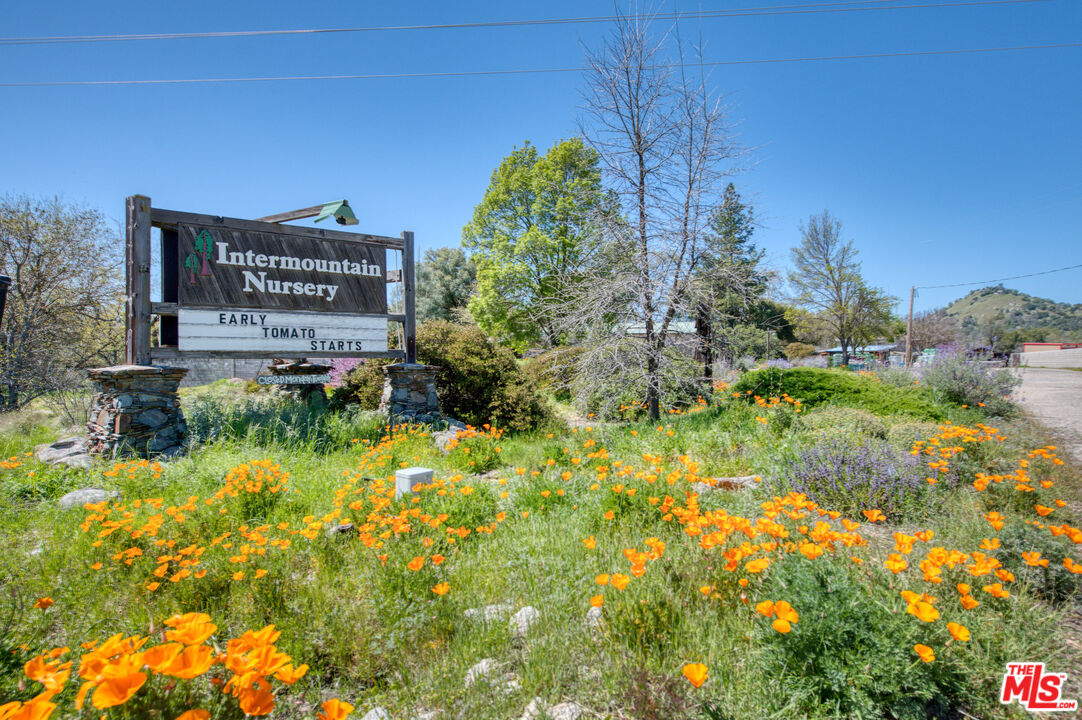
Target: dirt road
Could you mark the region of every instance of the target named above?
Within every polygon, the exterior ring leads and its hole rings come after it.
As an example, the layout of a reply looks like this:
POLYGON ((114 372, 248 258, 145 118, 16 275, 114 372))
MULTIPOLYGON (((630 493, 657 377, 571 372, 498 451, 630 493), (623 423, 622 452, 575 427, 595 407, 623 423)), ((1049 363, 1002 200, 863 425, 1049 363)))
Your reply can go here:
POLYGON ((1025 368, 1019 371, 1023 380, 1022 385, 1016 390, 1014 398, 1027 413, 1047 426, 1061 436, 1064 448, 1064 455, 1070 454, 1077 463, 1082 463, 1082 372, 1067 370, 1039 368, 1025 368))

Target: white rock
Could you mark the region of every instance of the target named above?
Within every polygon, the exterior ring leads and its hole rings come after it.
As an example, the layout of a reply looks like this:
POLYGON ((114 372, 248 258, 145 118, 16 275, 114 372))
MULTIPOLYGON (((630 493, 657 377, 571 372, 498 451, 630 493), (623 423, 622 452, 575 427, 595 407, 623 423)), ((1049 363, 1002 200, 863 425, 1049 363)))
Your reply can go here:
POLYGON ((526 636, 529 630, 540 618, 540 611, 531 606, 526 606, 521 609, 510 618, 510 623, 513 636, 521 638, 526 636))
POLYGON ((495 669, 498 664, 496 660, 492 658, 485 658, 470 668, 465 677, 465 687, 470 687, 479 679, 485 677, 495 669))
POLYGON ((390 720, 390 716, 384 708, 380 707, 375 707, 367 712, 362 718, 361 720, 390 720))
POLYGON ((439 710, 419 710, 412 716, 411 720, 435 720, 439 714, 439 710))
POLYGON ((120 493, 96 488, 86 488, 78 490, 72 491, 58 499, 57 503, 62 509, 81 508, 86 504, 93 504, 108 500, 113 500, 120 497, 120 493))
POLYGON ((550 720, 578 720, 584 712, 584 708, 574 702, 569 702, 556 705, 548 709, 547 713, 550 720))
POLYGON ((502 693, 506 695, 512 695, 521 690, 521 686, 518 675, 514 673, 508 673, 500 684, 499 688, 502 693))
POLYGON ((482 608, 472 608, 464 611, 464 617, 473 620, 480 620, 484 622, 489 622, 507 617, 512 611, 514 606, 509 603, 486 605, 482 608))
POLYGON ((599 629, 604 625, 602 607, 592 607, 586 612, 586 621, 587 627, 593 630, 599 629))
POLYGON ((545 711, 546 705, 541 697, 536 697, 526 706, 519 720, 537 720, 542 717, 545 711))

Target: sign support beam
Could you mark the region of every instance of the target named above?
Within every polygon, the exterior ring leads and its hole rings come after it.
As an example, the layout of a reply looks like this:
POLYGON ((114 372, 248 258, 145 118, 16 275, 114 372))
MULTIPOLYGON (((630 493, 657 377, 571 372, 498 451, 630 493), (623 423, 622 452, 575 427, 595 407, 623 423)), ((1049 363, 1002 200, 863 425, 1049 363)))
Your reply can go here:
POLYGON ((150 270, 151 198, 135 194, 126 198, 126 289, 127 299, 125 313, 126 336, 125 351, 125 363, 131 365, 149 365, 151 361, 150 352, 150 270))

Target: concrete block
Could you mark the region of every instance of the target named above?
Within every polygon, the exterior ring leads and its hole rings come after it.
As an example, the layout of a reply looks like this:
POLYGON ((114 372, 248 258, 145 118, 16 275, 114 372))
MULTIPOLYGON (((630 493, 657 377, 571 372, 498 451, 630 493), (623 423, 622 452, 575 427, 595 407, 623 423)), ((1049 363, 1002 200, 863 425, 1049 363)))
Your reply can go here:
POLYGON ((414 487, 420 484, 426 484, 432 482, 434 475, 433 470, 421 467, 412 467, 401 469, 396 471, 395 475, 396 479, 396 499, 414 491, 414 487))

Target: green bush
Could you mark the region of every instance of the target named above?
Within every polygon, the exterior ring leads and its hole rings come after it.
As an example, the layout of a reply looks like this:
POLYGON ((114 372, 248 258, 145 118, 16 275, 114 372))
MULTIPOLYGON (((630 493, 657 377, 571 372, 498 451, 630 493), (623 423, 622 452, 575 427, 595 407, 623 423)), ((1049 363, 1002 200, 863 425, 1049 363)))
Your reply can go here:
MULTIPOLYGON (((636 419, 646 414, 644 404, 647 388, 645 368, 640 365, 642 361, 640 348, 629 348, 630 344, 641 342, 635 339, 613 344, 606 349, 607 359, 592 361, 588 372, 577 372, 571 392, 581 413, 591 413, 600 419, 636 419)), ((665 358, 660 369, 660 405, 663 411, 674 408, 686 408, 694 404, 699 396, 709 394, 703 383, 701 365, 683 351, 668 347, 664 352, 665 358)))
POLYGON ((981 407, 987 415, 1008 417, 1016 413, 1016 407, 1008 400, 1014 388, 1021 384, 1021 378, 1005 368, 993 370, 978 362, 968 360, 959 355, 940 358, 923 372, 922 381, 940 401, 973 407, 981 407))
POLYGON ((919 661, 912 648, 917 643, 929 643, 924 627, 902 611, 897 591, 873 581, 859 569, 837 564, 810 561, 781 563, 765 588, 767 598, 788 600, 801 618, 785 636, 773 630, 768 622, 761 621, 761 637, 767 647, 762 674, 785 688, 791 706, 787 707, 789 717, 816 716, 919 719, 950 716, 948 711, 965 692, 965 669, 960 663, 943 660, 927 664, 919 661))
POLYGON ((520 368, 513 353, 489 339, 479 327, 442 321, 431 321, 418 327, 417 344, 418 361, 439 367, 436 382, 442 409, 445 414, 472 425, 479 426, 487 423, 506 430, 519 431, 533 428, 550 420, 551 412, 530 381, 520 368))
POLYGON ((887 439, 893 446, 907 450, 911 449, 914 443, 919 440, 925 440, 938 433, 938 426, 932 423, 920 422, 902 422, 890 426, 887 433, 887 439))
POLYGON ((341 410, 348 406, 356 406, 363 410, 376 410, 379 406, 383 389, 384 375, 382 368, 393 361, 378 359, 365 359, 343 376, 342 385, 335 389, 330 399, 330 410, 341 410))
POLYGON ((1071 573, 1062 563, 1064 558, 1074 559, 1070 544, 1065 538, 1053 536, 1045 530, 1021 523, 1012 523, 999 532, 1000 546, 993 554, 1002 564, 1003 568, 1013 573, 1018 581, 1026 584, 1039 597, 1055 606, 1059 606, 1071 602, 1077 603, 1080 597, 1079 592, 1082 588, 1082 576, 1071 573), (1048 561, 1048 567, 1027 565, 1021 555, 1025 552, 1039 552, 1043 559, 1048 561))
POLYGON ((570 389, 575 379, 577 361, 583 352, 582 348, 573 346, 552 348, 526 361, 522 367, 524 373, 537 388, 552 393, 561 400, 571 399, 570 389))
POLYGON ((779 396, 787 394, 809 408, 828 403, 862 408, 878 415, 908 415, 922 419, 943 420, 945 415, 927 392, 917 388, 895 388, 845 370, 827 370, 802 367, 787 369, 773 367, 747 373, 731 388, 733 392, 743 393, 749 401, 756 395, 763 397, 779 396))
POLYGON ((801 426, 813 431, 822 429, 837 430, 884 439, 888 437, 888 429, 886 424, 872 413, 868 411, 855 408, 827 406, 801 416, 801 426))
MULTIPOLYGON (((506 430, 519 431, 533 428, 551 420, 551 412, 528 377, 519 367, 515 357, 511 351, 494 343, 477 326, 457 324, 445 321, 430 321, 418 327, 417 342, 418 362, 439 367, 436 380, 442 413, 476 427, 487 423, 506 430)), ((339 409, 358 404, 363 409, 377 409, 381 398, 384 378, 382 367, 391 361, 367 360, 347 373, 342 386, 335 391, 331 399, 331 408, 339 409)))

